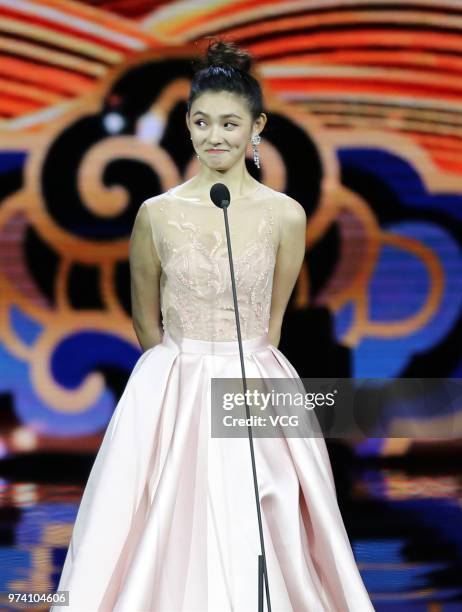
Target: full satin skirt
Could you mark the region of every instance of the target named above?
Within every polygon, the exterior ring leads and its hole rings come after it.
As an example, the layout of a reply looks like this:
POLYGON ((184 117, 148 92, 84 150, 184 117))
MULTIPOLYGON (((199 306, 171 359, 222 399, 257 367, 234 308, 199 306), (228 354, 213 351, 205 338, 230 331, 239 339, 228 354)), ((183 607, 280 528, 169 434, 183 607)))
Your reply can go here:
MULTIPOLYGON (((258 556, 261 552, 249 439, 211 437, 211 378, 241 378, 241 365, 237 341, 207 341, 185 338, 176 342, 166 331, 162 343, 144 352, 137 361, 109 423, 92 468, 80 504, 58 589, 69 591, 69 606, 52 606, 52 612, 174 612, 183 611, 256 612, 258 608, 258 556)), ((360 575, 339 509, 329 457, 323 437, 253 437, 253 441, 272 611, 279 612, 369 612, 374 610, 360 575)), ((265 336, 243 341, 246 378, 299 378, 295 368, 265 336)))

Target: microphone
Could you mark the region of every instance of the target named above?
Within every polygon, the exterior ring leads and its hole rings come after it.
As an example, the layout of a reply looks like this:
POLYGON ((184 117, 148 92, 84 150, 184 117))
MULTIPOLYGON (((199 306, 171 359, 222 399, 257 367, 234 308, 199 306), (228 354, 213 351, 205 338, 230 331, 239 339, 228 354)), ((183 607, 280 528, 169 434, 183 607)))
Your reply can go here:
POLYGON ((210 197, 213 203, 218 207, 223 209, 229 207, 231 198, 229 190, 225 184, 219 183, 215 183, 211 188, 210 193, 210 197))
POLYGON ((247 382, 245 372, 238 306, 234 273, 227 209, 230 205, 231 198, 229 190, 226 185, 219 183, 215 183, 210 190, 210 197, 214 205, 223 210, 228 250, 233 298, 241 367, 247 422, 254 485, 259 531, 261 549, 262 553, 258 557, 258 612, 263 612, 263 580, 265 583, 265 590, 268 612, 271 612, 271 607, 264 540, 261 516, 261 508, 257 477, 256 472, 252 430, 250 414, 249 408, 247 402, 247 382))

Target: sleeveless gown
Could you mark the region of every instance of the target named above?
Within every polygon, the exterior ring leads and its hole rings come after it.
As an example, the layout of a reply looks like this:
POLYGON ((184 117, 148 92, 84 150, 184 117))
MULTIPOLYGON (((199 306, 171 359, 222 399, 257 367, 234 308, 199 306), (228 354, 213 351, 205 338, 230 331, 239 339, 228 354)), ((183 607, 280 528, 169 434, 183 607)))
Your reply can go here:
MULTIPOLYGON (((258 556, 261 552, 248 437, 220 438, 210 436, 211 378, 241 378, 241 372, 223 214, 214 204, 176 195, 174 189, 144 201, 139 212, 149 218, 153 245, 161 262, 160 297, 164 340, 139 357, 110 421, 88 479, 75 522, 58 589, 69 590, 70 606, 52 606, 51 611, 171 612, 175 611, 256 612, 258 608, 258 556)), ((323 437, 253 437, 272 610, 280 612, 369 612, 374 610, 358 570, 338 506, 329 457, 323 437)), ((285 356, 267 339, 273 277, 280 232, 281 211, 289 197, 262 184, 249 196, 234 199, 228 210, 246 378, 298 378, 298 374, 285 356)))

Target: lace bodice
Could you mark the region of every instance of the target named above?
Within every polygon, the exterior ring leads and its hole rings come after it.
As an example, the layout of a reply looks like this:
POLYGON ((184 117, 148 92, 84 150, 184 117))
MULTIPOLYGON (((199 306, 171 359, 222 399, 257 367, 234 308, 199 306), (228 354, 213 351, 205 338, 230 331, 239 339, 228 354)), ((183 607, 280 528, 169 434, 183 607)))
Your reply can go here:
MULTIPOLYGON (((160 298, 163 329, 175 338, 185 337, 206 340, 236 340, 237 336, 223 211, 212 203, 176 195, 173 189, 143 202, 150 221, 153 242, 161 263, 160 298)), ((228 211, 234 269, 242 339, 250 339, 268 332, 273 278, 280 233, 278 209, 279 199, 287 196, 261 184, 251 195, 233 199, 228 211)))

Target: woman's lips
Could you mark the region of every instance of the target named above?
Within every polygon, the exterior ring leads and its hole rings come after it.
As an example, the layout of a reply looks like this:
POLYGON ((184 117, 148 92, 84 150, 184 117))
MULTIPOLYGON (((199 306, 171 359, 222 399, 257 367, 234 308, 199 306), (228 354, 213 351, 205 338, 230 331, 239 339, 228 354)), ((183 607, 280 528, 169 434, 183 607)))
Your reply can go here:
POLYGON ((226 152, 226 150, 214 149, 209 149, 205 151, 212 153, 217 153, 226 152))

